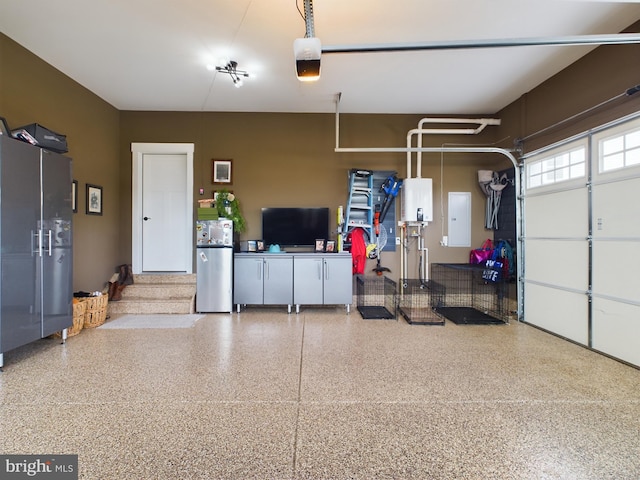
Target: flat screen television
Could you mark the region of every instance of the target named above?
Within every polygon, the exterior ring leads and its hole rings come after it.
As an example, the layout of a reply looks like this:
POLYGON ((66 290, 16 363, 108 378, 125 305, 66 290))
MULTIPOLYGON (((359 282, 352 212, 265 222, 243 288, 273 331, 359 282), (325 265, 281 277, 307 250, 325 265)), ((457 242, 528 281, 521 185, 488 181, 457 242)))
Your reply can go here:
POLYGON ((318 208, 279 208, 262 208, 262 239, 267 247, 273 244, 277 244, 281 246, 299 247, 314 246, 316 239, 329 239, 329 208, 324 207, 318 208))

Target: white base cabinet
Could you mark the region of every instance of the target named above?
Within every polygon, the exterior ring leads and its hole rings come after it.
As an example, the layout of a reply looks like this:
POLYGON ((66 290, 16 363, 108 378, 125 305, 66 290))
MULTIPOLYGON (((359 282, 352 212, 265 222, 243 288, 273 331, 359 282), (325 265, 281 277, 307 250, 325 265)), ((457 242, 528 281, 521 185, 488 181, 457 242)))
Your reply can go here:
POLYGON ((337 304, 344 304, 349 312, 349 307, 352 302, 352 263, 350 254, 341 255, 337 254, 311 254, 307 255, 295 255, 294 260, 294 303, 298 314, 300 305, 337 304))
POLYGON ((287 255, 265 254, 234 254, 234 292, 233 297, 239 313, 241 305, 255 304, 262 305, 287 305, 290 313, 293 300, 293 258, 287 255))
POLYGON ((352 262, 350 253, 317 254, 313 253, 282 253, 276 254, 262 253, 237 253, 234 257, 234 291, 233 298, 239 312, 242 305, 287 305, 290 314, 292 305, 296 304, 296 313, 299 313, 300 305, 345 304, 348 313, 352 298, 352 262))

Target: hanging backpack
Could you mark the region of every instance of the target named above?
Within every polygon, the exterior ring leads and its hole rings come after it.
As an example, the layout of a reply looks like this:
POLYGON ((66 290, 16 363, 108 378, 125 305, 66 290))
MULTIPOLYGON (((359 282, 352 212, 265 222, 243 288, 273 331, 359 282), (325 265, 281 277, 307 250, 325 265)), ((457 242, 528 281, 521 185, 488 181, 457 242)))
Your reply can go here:
POLYGON ((499 260, 503 265, 503 270, 505 278, 509 278, 510 276, 514 275, 515 271, 514 259, 513 254, 513 250, 511 246, 508 241, 500 239, 496 244, 493 257, 491 257, 495 260, 499 260))

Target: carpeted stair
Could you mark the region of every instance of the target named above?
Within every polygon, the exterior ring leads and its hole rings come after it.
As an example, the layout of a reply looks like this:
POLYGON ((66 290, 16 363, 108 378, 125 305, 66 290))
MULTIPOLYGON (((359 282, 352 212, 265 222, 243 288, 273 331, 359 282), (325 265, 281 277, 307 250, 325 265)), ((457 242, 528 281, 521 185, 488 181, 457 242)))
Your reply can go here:
POLYGON ((108 301, 108 312, 109 316, 129 314, 189 314, 195 312, 196 274, 135 274, 134 283, 125 287, 122 293, 122 299, 118 301, 108 301))

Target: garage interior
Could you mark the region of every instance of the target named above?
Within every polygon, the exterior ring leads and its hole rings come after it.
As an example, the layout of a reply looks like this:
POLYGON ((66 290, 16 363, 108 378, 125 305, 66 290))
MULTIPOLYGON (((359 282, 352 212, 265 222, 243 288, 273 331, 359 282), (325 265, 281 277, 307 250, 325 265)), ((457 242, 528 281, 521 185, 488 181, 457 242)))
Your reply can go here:
MULTIPOLYGON (((357 280, 350 312, 343 305, 305 306, 289 314, 284 306, 250 306, 231 313, 208 313, 184 328, 89 328, 62 344, 59 338, 46 338, 8 352, 0 379, 0 455, 78 455, 78 478, 262 478, 286 479, 637 478, 640 474, 640 411, 638 266, 640 161, 640 78, 638 41, 583 46, 552 66, 537 64, 541 46, 475 48, 483 41, 599 35, 639 35, 640 9, 635 2, 524 2, 526 15, 556 13, 555 21, 534 27, 508 2, 455 2, 465 12, 445 27, 436 25, 447 2, 392 7, 359 1, 346 5, 315 1, 315 33, 323 42, 321 79, 313 85, 296 80, 292 42, 305 34, 304 0, 272 8, 265 1, 163 3, 164 12, 147 1, 129 8, 65 0, 58 8, 37 0, 43 20, 30 20, 13 5, 0 6, 0 115, 13 127, 36 122, 68 135, 74 177, 80 188, 78 212, 73 215, 73 291, 101 291, 117 265, 134 263, 135 196, 132 144, 188 144, 193 146, 192 208, 221 187, 212 181, 212 160, 233 159, 233 183, 226 185, 240 201, 247 227, 239 241, 260 240, 262 207, 329 207, 331 240, 337 240, 336 211, 348 201, 348 171, 362 169, 433 179, 433 218, 419 235, 426 254, 420 259, 417 239, 406 259, 392 235, 379 260, 390 280, 433 278, 432 265, 468 264, 469 252, 487 240, 510 239, 516 260, 513 282, 508 283, 508 321, 487 325, 459 325, 449 320, 411 324, 400 314, 390 319, 364 319, 357 310, 357 280), (250 56, 272 57, 275 66, 236 87, 227 74, 168 60, 188 57, 179 38, 204 43, 209 30, 233 47, 239 69, 251 68, 250 56), (474 136, 439 132, 407 138, 423 118, 499 118, 474 136), (403 52, 335 53, 328 47, 416 42, 442 48, 446 42, 476 40, 476 47, 428 52, 403 52), (477 179, 481 169, 507 175, 497 229, 485 227, 487 198, 477 179), (465 240, 456 245, 450 210, 459 199, 468 206, 470 227, 465 240), (102 216, 85 214, 85 185, 99 185, 104 191, 102 216), (123 49, 139 25, 146 26, 142 38, 123 49), (198 16, 189 33, 174 24, 198 16), (499 16, 490 8, 501 9, 509 27, 499 31, 499 16), (457 76, 448 71, 450 63, 469 68, 457 76), (114 45, 105 51, 92 42, 97 37, 114 45), (489 57, 515 48, 514 58, 489 57), (417 34, 415 16, 430 27, 417 34), (382 92, 364 101, 357 93, 382 92), (266 45, 276 32, 285 39, 266 45), (263 50, 248 38, 263 38, 263 50)), ((367 259, 365 278, 374 277, 377 259, 367 259)), ((392 209, 395 219, 401 218, 400 196, 392 209)))

